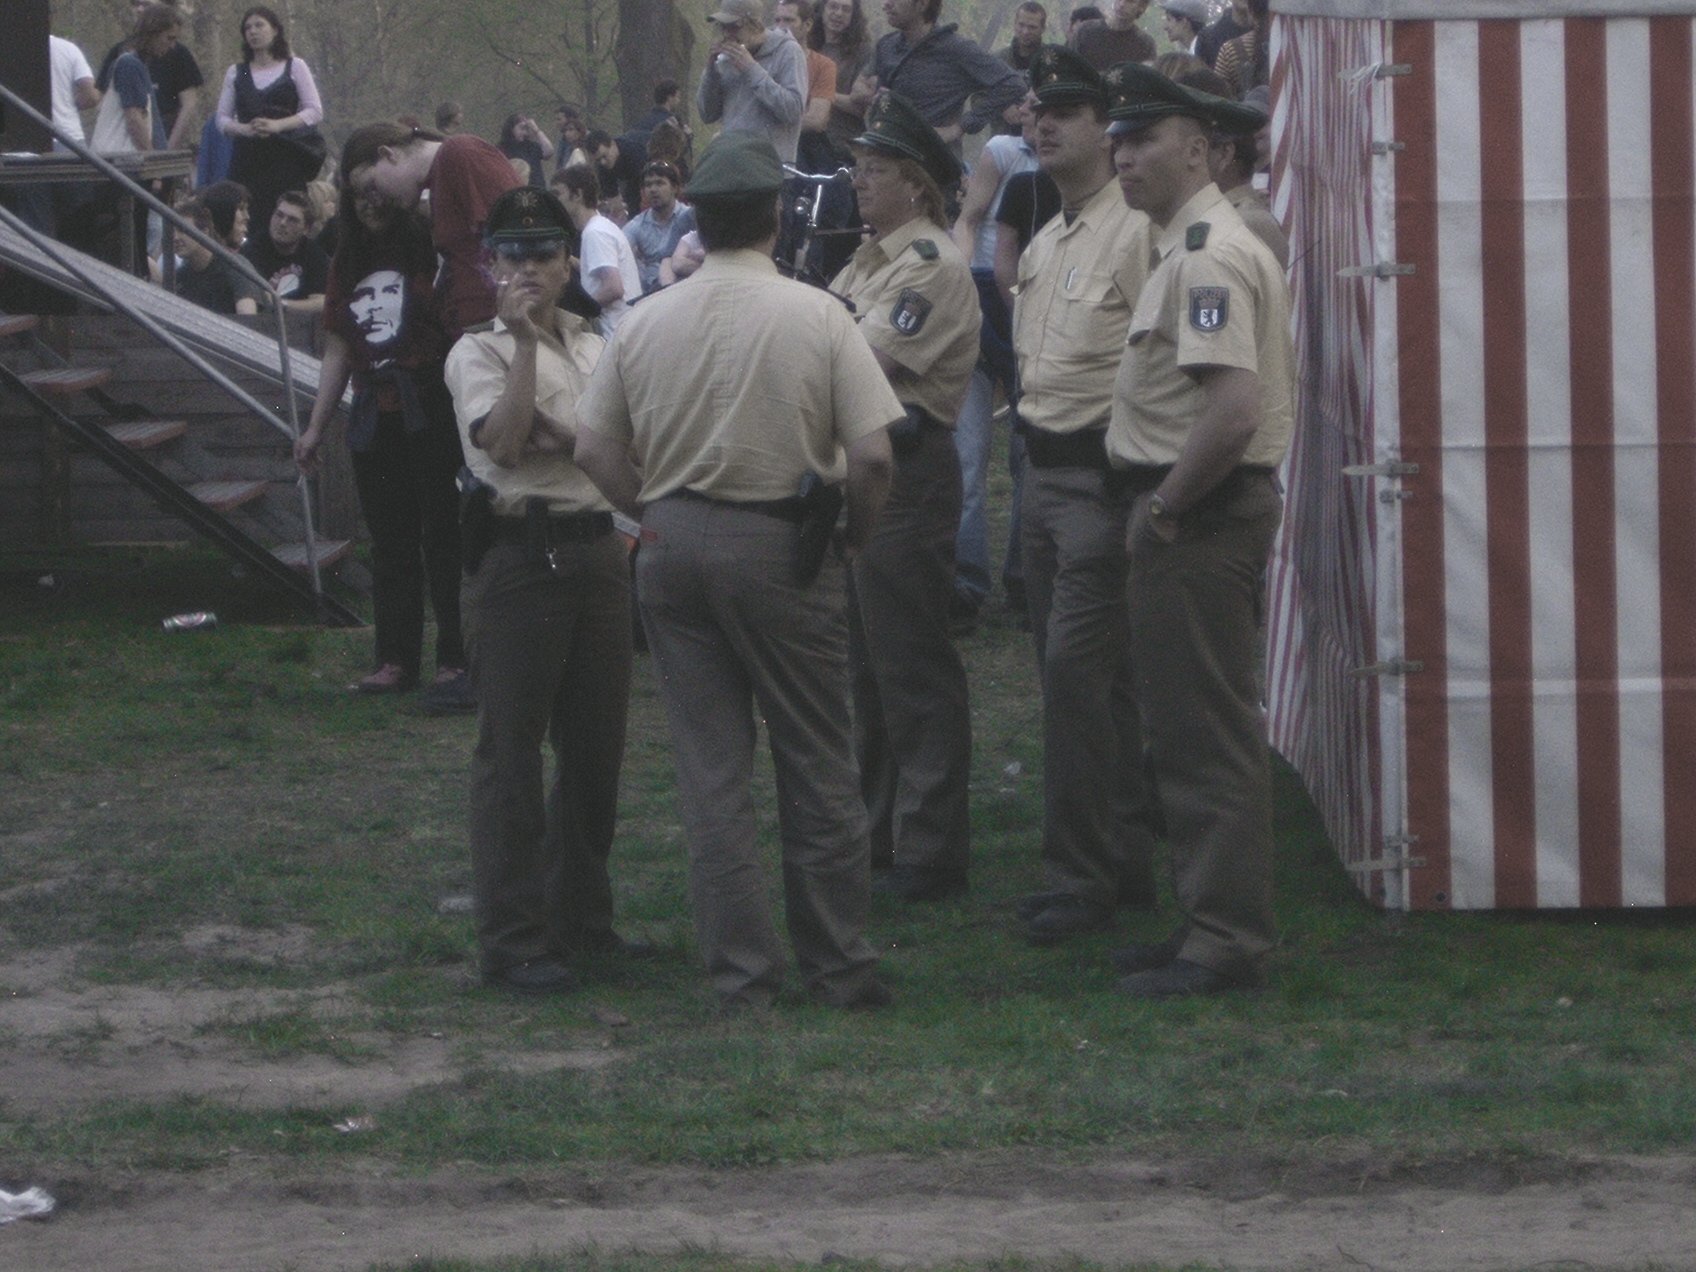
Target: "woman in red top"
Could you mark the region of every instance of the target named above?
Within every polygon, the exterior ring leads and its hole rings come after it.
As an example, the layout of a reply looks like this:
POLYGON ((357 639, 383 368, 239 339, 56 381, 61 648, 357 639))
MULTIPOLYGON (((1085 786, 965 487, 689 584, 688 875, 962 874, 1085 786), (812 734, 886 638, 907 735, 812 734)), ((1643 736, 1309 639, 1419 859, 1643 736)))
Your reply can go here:
POLYGON ((436 288, 438 306, 451 343, 467 328, 493 319, 496 305, 492 264, 483 240, 488 211, 500 194, 520 184, 506 156, 488 142, 466 133, 447 137, 433 130, 380 122, 357 129, 344 146, 341 172, 348 192, 374 205, 409 211, 417 207, 424 192, 429 193, 432 242, 445 261, 436 288))
POLYGON ((472 708, 460 619, 461 553, 456 475, 464 462, 451 399, 443 382, 443 366, 452 343, 435 302, 436 253, 429 228, 416 213, 374 204, 343 190, 340 219, 344 228, 330 269, 323 314, 325 342, 318 392, 309 424, 295 444, 295 459, 304 472, 316 471, 319 447, 350 379, 355 389, 346 432, 361 508, 372 539, 376 669, 354 687, 366 693, 402 692, 418 683, 423 644, 424 590, 427 582, 437 626, 435 679, 425 693, 425 709, 436 713, 472 708))

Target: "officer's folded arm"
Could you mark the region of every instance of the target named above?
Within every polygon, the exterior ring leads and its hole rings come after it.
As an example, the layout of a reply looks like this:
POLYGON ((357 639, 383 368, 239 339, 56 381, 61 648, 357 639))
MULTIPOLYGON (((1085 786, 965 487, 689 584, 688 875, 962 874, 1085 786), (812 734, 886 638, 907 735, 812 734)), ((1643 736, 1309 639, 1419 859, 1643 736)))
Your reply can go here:
POLYGON ((536 372, 536 342, 533 336, 530 340, 518 339, 503 390, 486 415, 474 441, 497 466, 508 469, 516 467, 528 452, 538 417, 535 398, 536 372))
POLYGON ((576 429, 569 423, 552 417, 538 408, 534 414, 531 431, 527 446, 530 451, 540 453, 562 453, 568 457, 572 456, 576 441, 576 429))

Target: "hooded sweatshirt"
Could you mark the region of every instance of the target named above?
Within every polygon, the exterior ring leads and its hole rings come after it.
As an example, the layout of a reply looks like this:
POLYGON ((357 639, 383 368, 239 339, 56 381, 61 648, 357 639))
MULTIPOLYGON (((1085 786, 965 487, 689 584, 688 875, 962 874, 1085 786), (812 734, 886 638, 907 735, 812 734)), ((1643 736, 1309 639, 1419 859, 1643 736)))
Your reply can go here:
POLYGON ((723 132, 744 131, 767 136, 784 162, 794 163, 808 86, 804 51, 785 28, 766 29, 758 50, 754 52, 755 64, 745 72, 719 64, 727 55, 717 55, 704 72, 697 92, 697 106, 703 122, 722 122, 723 132))

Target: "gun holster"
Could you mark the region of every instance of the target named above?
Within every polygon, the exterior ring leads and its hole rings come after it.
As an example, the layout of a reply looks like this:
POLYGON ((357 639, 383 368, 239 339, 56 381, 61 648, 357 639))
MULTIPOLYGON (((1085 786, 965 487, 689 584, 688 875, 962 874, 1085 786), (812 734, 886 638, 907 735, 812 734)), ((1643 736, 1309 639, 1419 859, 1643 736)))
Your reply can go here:
POLYGON ((810 471, 803 476, 797 495, 803 508, 796 564, 796 578, 801 587, 809 586, 817 577, 831 542, 844 502, 844 494, 841 485, 827 483, 815 472, 810 471))
POLYGON ((467 467, 462 467, 456 479, 460 498, 461 534, 463 566, 467 576, 476 573, 486 552, 493 542, 494 525, 493 488, 479 478, 467 467))

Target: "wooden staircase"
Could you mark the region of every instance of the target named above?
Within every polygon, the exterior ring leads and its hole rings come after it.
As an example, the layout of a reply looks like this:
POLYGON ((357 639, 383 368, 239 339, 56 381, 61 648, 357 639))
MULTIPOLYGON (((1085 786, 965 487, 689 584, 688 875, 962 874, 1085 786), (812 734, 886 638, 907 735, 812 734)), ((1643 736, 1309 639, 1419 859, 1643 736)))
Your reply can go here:
MULTIPOLYGON (((120 386, 127 397, 148 396, 146 376, 121 378, 122 359, 140 356, 119 349, 117 365, 72 364, 44 336, 52 334, 34 314, 0 314, 0 390, 45 424, 41 467, 56 471, 58 488, 70 493, 61 518, 94 543, 156 541, 165 535, 131 492, 139 491, 156 509, 206 539, 250 571, 294 595, 324 623, 360 626, 365 620, 326 588, 328 572, 347 557, 353 545, 350 539, 318 540, 309 548, 285 434, 271 425, 232 413, 209 429, 256 434, 272 455, 259 476, 251 459, 235 462, 209 438, 199 438, 189 419, 157 417, 145 404, 115 399, 110 390, 120 386), (315 557, 320 585, 315 588, 310 574, 315 557)), ((195 374, 183 363, 185 377, 195 374)))

